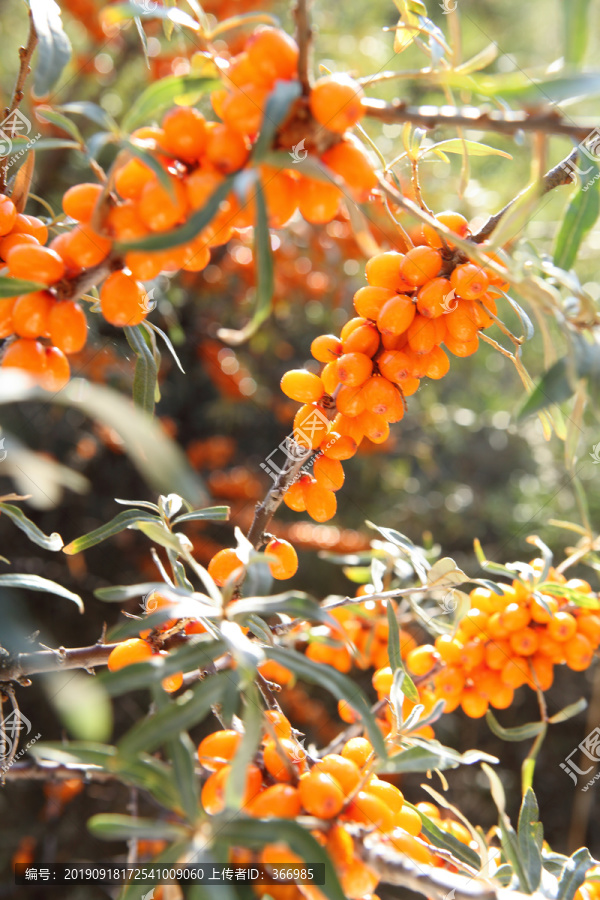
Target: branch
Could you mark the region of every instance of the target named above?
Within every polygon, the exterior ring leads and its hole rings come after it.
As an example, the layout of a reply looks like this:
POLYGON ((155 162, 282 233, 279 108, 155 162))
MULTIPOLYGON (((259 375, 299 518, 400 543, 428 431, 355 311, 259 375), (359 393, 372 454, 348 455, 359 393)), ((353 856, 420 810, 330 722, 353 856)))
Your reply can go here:
POLYGON ((313 453, 311 448, 298 459, 289 458, 263 501, 257 504, 253 521, 248 532, 247 539, 259 550, 263 542, 264 533, 278 508, 283 500, 284 495, 288 488, 296 479, 303 466, 313 453))
MULTIPOLYGON (((29 15, 29 32, 26 47, 19 47, 20 66, 10 106, 5 109, 4 118, 8 117, 12 113, 18 108, 23 98, 26 79, 30 71, 30 64, 33 53, 37 44, 37 35, 33 21, 32 15, 30 10, 29 15)), ((6 174, 7 170, 4 163, 7 157, 3 157, 0 161, 0 191, 4 192, 6 185, 6 174)))
POLYGON ((104 261, 99 264, 84 271, 72 279, 64 279, 54 287, 54 292, 58 300, 76 300, 98 284, 114 271, 123 268, 123 261, 109 255, 104 261))
POLYGON ((98 665, 105 665, 112 650, 119 645, 97 643, 96 645, 79 648, 37 651, 29 653, 21 653, 13 657, 0 657, 0 682, 15 682, 26 681, 29 675, 67 669, 90 669, 98 665))
POLYGON ((8 781, 35 781, 54 782, 68 780, 78 776, 82 777, 87 781, 104 782, 119 779, 119 775, 105 771, 96 766, 80 763, 61 764, 52 762, 42 762, 34 763, 27 761, 14 763, 4 774, 4 778, 8 781))
POLYGON ((442 126, 452 126, 511 135, 519 131, 534 132, 541 132, 566 136, 578 141, 584 140, 596 126, 592 124, 573 124, 564 120, 556 110, 549 110, 537 113, 530 113, 526 111, 502 112, 482 110, 477 107, 434 107, 430 106, 412 107, 401 101, 393 101, 389 103, 375 99, 369 98, 363 101, 363 108, 366 115, 385 123, 409 122, 425 129, 432 129, 442 126))
POLYGON ((296 0, 294 11, 294 16, 296 27, 296 32, 295 37, 299 48, 298 69, 298 75, 302 88, 303 95, 306 96, 310 93, 311 86, 310 69, 312 31, 308 9, 309 0, 296 0))
MULTIPOLYGON (((568 156, 551 169, 543 176, 541 184, 541 196, 559 186, 566 184, 572 183, 572 176, 571 165, 576 162, 579 152, 578 148, 575 148, 568 156)), ((491 234, 498 224, 503 215, 509 210, 516 201, 525 191, 522 191, 497 213, 489 218, 480 231, 472 236, 473 243, 481 243, 491 234)))

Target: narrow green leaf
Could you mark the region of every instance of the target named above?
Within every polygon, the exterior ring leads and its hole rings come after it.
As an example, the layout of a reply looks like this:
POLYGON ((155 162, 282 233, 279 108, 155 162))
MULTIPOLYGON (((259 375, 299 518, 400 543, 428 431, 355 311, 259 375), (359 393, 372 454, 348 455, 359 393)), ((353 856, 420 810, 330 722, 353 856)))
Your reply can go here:
POLYGON ((250 615, 257 615, 264 618, 282 614, 309 621, 320 621, 328 623, 337 629, 339 626, 337 621, 309 595, 294 590, 284 593, 267 597, 250 597, 231 602, 227 606, 227 617, 232 620, 246 621, 250 615))
POLYGON ((187 513, 182 514, 173 520, 172 525, 174 526, 183 522, 201 520, 226 521, 229 519, 230 507, 224 506, 215 506, 197 510, 193 510, 187 513))
MULTIPOLYGON (((455 858, 461 862, 477 870, 481 869, 481 861, 477 853, 471 847, 466 846, 451 834, 443 831, 437 826, 435 822, 423 813, 416 809, 419 813, 422 823, 422 831, 431 841, 436 846, 451 852, 455 858)), ((415 809, 414 805, 404 802, 411 808, 415 809)))
POLYGON ((486 720, 490 729, 495 735, 503 740, 512 742, 530 739, 535 737, 547 728, 545 722, 533 722, 511 728, 503 728, 489 709, 486 714, 486 720))
POLYGON ((429 152, 433 150, 440 149, 447 153, 463 154, 466 146, 466 150, 470 156, 500 156, 505 158, 512 159, 512 155, 497 148, 478 142, 470 140, 463 140, 456 138, 442 141, 424 149, 424 152, 429 152))
POLYGON ((109 813, 110 814, 98 814, 91 817, 87 823, 89 831, 96 837, 103 840, 113 841, 133 839, 155 839, 176 840, 187 836, 188 832, 184 827, 159 819, 147 819, 109 813))
POLYGON ((239 345, 249 339, 260 327, 270 314, 275 282, 273 257, 266 205, 262 186, 258 180, 255 185, 255 192, 254 196, 256 215, 254 234, 254 251, 256 278, 256 299, 255 308, 251 319, 242 329, 238 330, 220 328, 217 333, 220 339, 229 344, 239 345))
POLYGON ((569 858, 565 864, 559 879, 558 891, 556 900, 572 900, 578 888, 583 884, 587 872, 596 862, 591 856, 589 850, 585 847, 578 850, 569 858))
POLYGON ((53 581, 33 574, 4 574, 0 575, 0 586, 24 589, 54 594, 70 600, 77 605, 81 613, 84 613, 83 601, 79 595, 70 591, 53 581))
POLYGON ((580 698, 579 700, 565 707, 560 711, 552 716, 548 719, 549 723, 556 724, 564 722, 584 711, 588 705, 586 698, 580 698))
POLYGON ((0 276, 0 298, 9 298, 18 296, 22 294, 30 293, 47 289, 47 286, 36 282, 17 279, 7 276, 0 276))
POLYGON ((34 76, 34 91, 39 96, 44 96, 55 86, 71 57, 71 44, 63 28, 60 6, 53 0, 29 0, 30 9, 38 40, 37 63, 34 76))
POLYGON ((68 555, 73 555, 98 544, 110 537, 122 531, 139 522, 145 522, 160 523, 160 519, 148 512, 143 510, 128 509, 119 513, 109 522, 91 532, 72 541, 62 549, 68 555))
POLYGON ((595 223, 600 212, 600 200, 598 192, 598 181, 600 174, 597 164, 587 156, 580 155, 579 165, 582 170, 578 187, 571 199, 563 218, 556 238, 553 255, 553 264, 567 270, 574 265, 580 245, 585 236, 595 223))
POLYGON ((166 750, 173 767, 174 779, 180 796, 181 804, 189 822, 193 824, 197 819, 199 811, 199 801, 198 778, 195 771, 195 766, 197 758, 196 748, 187 732, 183 731, 170 738, 166 744, 166 750))
POLYGON ((472 764, 483 759, 497 761, 492 757, 478 751, 470 751, 470 755, 460 753, 442 745, 436 741, 429 741, 427 746, 421 745, 416 745, 403 750, 399 753, 390 757, 377 767, 379 772, 388 773, 423 772, 435 769, 442 769, 455 768, 461 764, 472 764))
POLYGON ((564 43, 564 59, 566 64, 580 67, 584 60, 591 26, 588 20, 590 0, 570 0, 569 5, 562 7, 564 43))
POLYGON ((107 130, 114 133, 118 132, 118 126, 115 120, 99 105, 90 101, 73 101, 53 108, 64 113, 81 115, 94 123, 107 130))
POLYGON ((288 115, 293 104, 301 93, 301 86, 298 80, 292 81, 278 81, 267 99, 264 115, 258 138, 253 148, 252 157, 254 161, 262 161, 271 148, 277 131, 288 115))
POLYGON ((399 625, 396 616, 396 608, 393 600, 388 599, 387 604, 388 636, 388 654, 389 664, 393 672, 403 667, 400 646, 399 631, 400 633, 399 625))
POLYGON ((172 24, 187 27, 196 32, 200 31, 200 26, 190 15, 179 9, 160 5, 155 6, 149 6, 140 1, 131 0, 123 2, 110 6, 109 11, 111 23, 131 19, 161 19, 172 24))
POLYGON ((228 672, 212 675, 196 685, 189 691, 177 698, 155 714, 135 724, 119 742, 118 747, 120 755, 131 757, 142 751, 150 752, 163 744, 170 734, 185 731, 202 721, 210 712, 212 706, 220 701, 225 691, 231 691, 236 685, 235 676, 228 672))
POLYGON ((156 360, 145 338, 145 332, 140 324, 132 327, 127 326, 123 329, 129 345, 134 351, 136 356, 136 361, 133 388, 133 398, 136 405, 145 412, 152 415, 154 411, 156 390, 158 375, 158 368, 156 360))
POLYGON ((317 684, 329 691, 337 700, 344 700, 357 711, 366 729, 375 751, 380 758, 385 759, 387 755, 381 732, 372 713, 368 702, 363 692, 352 680, 338 672, 328 665, 316 663, 294 650, 275 647, 265 647, 264 651, 267 658, 272 659, 291 670, 299 677, 310 683, 317 684))
POLYGON ((165 528, 162 523, 155 520, 139 520, 130 526, 137 530, 141 531, 153 542, 172 550, 176 553, 180 552, 181 546, 176 536, 165 528))
POLYGON ((512 240, 523 231, 528 223, 532 218, 539 204, 541 193, 541 182, 534 182, 518 195, 507 211, 502 217, 492 236, 490 244, 490 251, 495 252, 503 247, 508 241, 512 240))
POLYGON ((232 762, 232 768, 225 789, 225 803, 227 809, 239 810, 243 807, 248 765, 253 762, 262 737, 263 721, 263 714, 260 696, 256 684, 252 682, 243 692, 244 703, 243 726, 243 735, 232 762))
POLYGON ((59 551, 63 546, 63 539, 58 533, 54 533, 47 535, 25 515, 20 508, 4 502, 0 502, 0 509, 20 530, 24 532, 31 541, 42 548, 53 551, 59 551))
POLYGON ((570 382, 568 368, 568 362, 566 358, 562 358, 552 365, 545 373, 525 402, 518 413, 517 420, 521 420, 551 405, 565 401, 571 397, 574 391, 574 387, 570 382))
POLYGON ((83 137, 76 124, 63 114, 55 109, 47 108, 41 105, 37 111, 37 115, 41 118, 55 125, 66 132, 79 144, 83 146, 85 142, 83 137))
POLYGON ((168 76, 153 83, 136 99, 122 121, 122 128, 125 133, 130 133, 138 127, 152 119, 174 104, 183 103, 188 104, 195 103, 203 95, 217 88, 220 84, 219 78, 215 77, 198 76, 192 73, 188 75, 176 76, 168 76))
POLYGON ((539 819, 539 809, 535 795, 532 789, 528 788, 523 799, 520 811, 517 831, 520 856, 527 873, 528 882, 532 892, 538 889, 541 880, 542 866, 541 849, 543 842, 543 829, 539 819))

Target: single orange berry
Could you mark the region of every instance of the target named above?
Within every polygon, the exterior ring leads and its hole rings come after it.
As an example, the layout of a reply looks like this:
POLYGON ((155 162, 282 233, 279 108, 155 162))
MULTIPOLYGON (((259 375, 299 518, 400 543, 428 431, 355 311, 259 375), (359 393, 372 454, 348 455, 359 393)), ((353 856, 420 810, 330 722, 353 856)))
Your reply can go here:
POLYGON ((230 729, 225 729, 213 733, 204 738, 200 743, 198 747, 198 758, 201 765, 206 769, 210 771, 217 771, 232 760, 239 746, 242 737, 240 733, 230 729))
POLYGON ((151 230, 160 232, 169 230, 184 219, 187 209, 187 199, 185 190, 180 180, 174 177, 169 178, 171 190, 167 190, 157 179, 148 182, 143 189, 138 204, 138 210, 141 221, 151 230))
POLYGON ((557 642, 565 642, 570 640, 575 635, 577 628, 577 621, 574 616, 567 612, 559 611, 552 618, 547 627, 548 635, 557 642))
POLYGON ((342 488, 345 478, 344 471, 341 462, 337 459, 329 458, 325 455, 317 457, 313 465, 313 474, 318 484, 330 491, 336 491, 342 488))
POLYGON ((311 342, 311 355, 318 361, 324 363, 328 363, 336 360, 342 354, 342 345, 340 339, 334 335, 320 335, 311 342))
POLYGON ((50 338, 53 344, 67 354, 77 353, 83 348, 86 342, 88 326, 85 314, 80 305, 73 301, 56 302, 52 307, 48 319, 48 329, 50 338))
POLYGON ((103 189, 102 185, 91 183, 82 183, 73 186, 67 190, 63 197, 62 205, 65 215, 79 222, 89 222, 93 215, 95 207, 102 193, 103 189))
POLYGON ((11 249, 6 256, 6 260, 11 276, 28 280, 33 279, 45 284, 52 284, 60 280, 64 276, 65 264, 61 257, 54 251, 49 248, 41 246, 18 244, 11 249))
POLYGON ((436 648, 430 644, 424 644, 413 649, 409 652, 406 658, 406 665, 409 672, 416 676, 421 676, 427 674, 434 666, 438 659, 438 654, 436 648))
POLYGON ((170 110, 164 117, 162 123, 163 134, 160 140, 161 147, 169 153, 178 158, 190 162, 198 159, 203 153, 206 142, 206 121, 203 115, 194 107, 177 106, 170 110))
POLYGON ((440 253, 436 250, 430 247, 424 246, 418 246, 409 250, 400 264, 400 274, 402 278, 410 284, 419 287, 437 276, 440 270, 442 261, 440 253))
POLYGON ((416 312, 416 307, 411 297, 402 295, 396 295, 385 303, 381 309, 377 318, 377 326, 382 334, 400 335, 408 329, 414 319, 416 312))
POLYGON ((132 638, 119 643, 111 652, 108 658, 107 663, 109 671, 116 671, 126 666, 136 663, 149 661, 153 654, 151 647, 144 641, 138 638, 132 638))
POLYGON ((305 220, 313 224, 324 224, 331 221, 337 214, 342 197, 341 192, 337 185, 315 180, 302 176, 298 184, 299 208, 301 214, 305 220))
POLYGON ((327 489, 315 481, 306 485, 304 494, 307 513, 316 521, 322 523, 331 519, 335 515, 337 508, 337 503, 335 493, 331 490, 327 489))
POLYGON ((451 274, 450 280, 458 295, 464 299, 469 300, 475 299, 485 293, 489 283, 489 279, 485 271, 479 266, 472 263, 466 263, 456 267, 451 274))
POLYGON ((317 402, 323 396, 324 390, 322 382, 319 376, 305 369, 293 369, 286 372, 283 376, 280 383, 281 390, 291 399, 303 403, 310 403, 317 402))
POLYGON ((371 358, 362 353, 345 353, 337 360, 337 372, 340 382, 351 387, 355 387, 364 383, 371 374, 373 367, 373 363, 371 358))
POLYGON ((377 185, 378 180, 375 166, 367 152, 355 140, 345 139, 335 144, 323 154, 322 159, 326 166, 343 179, 346 184, 351 188, 357 199, 362 201, 366 200, 377 185))
POLYGON ((298 559, 296 551, 292 545, 287 541, 274 538, 266 546, 264 552, 269 555, 275 557, 275 560, 269 562, 269 567, 272 577, 278 580, 285 580, 291 578, 296 572, 298 568, 298 559))
POLYGON ((373 747, 369 740, 365 738, 358 737, 352 738, 346 742, 341 752, 342 757, 349 759, 355 763, 359 768, 363 767, 373 752, 373 747))
POLYGON ((356 787, 360 781, 361 775, 359 767, 354 760, 350 759, 338 754, 327 754, 313 767, 312 772, 319 772, 333 777, 340 786, 345 795, 350 794, 356 787))
POLYGON ((109 323, 118 327, 133 326, 143 321, 146 315, 146 306, 144 302, 146 297, 146 292, 142 284, 129 275, 122 271, 112 272, 104 282, 100 290, 100 303, 102 314, 109 323))
POLYGON ((299 792, 302 805, 308 814, 324 819, 329 819, 338 815, 344 805, 345 799, 341 786, 331 774, 314 770, 304 775, 299 781, 299 792))
POLYGON ((52 294, 48 291, 41 291, 17 297, 12 310, 12 318, 15 332, 21 337, 27 338, 48 337, 49 319, 52 308, 56 302, 52 294))
POLYGON ((273 818, 294 819, 300 814, 302 806, 300 790, 288 784, 273 784, 257 795, 251 802, 248 808, 248 813, 255 818, 273 818))
POLYGON ((218 586, 223 586, 229 578, 233 576, 237 580, 241 575, 243 571, 243 565, 234 548, 227 548, 217 552, 210 561, 208 567, 208 572, 218 586))
POLYGON ((0 195, 0 235, 6 235, 11 231, 15 223, 17 215, 17 210, 12 200, 8 197, 4 195, 0 195))
POLYGON ((46 367, 46 360, 45 349, 42 343, 36 340, 23 338, 14 341, 5 349, 1 365, 6 368, 17 368, 25 370, 32 376, 39 378, 43 373, 46 367))
POLYGON ((312 88, 309 98, 309 104, 312 115, 319 123, 330 130, 341 134, 357 123, 363 113, 361 104, 364 96, 364 92, 360 84, 346 74, 331 74, 318 79, 312 88))
POLYGON ((74 263, 83 268, 93 267, 103 261, 109 253, 113 242, 108 238, 96 232, 89 223, 82 223, 74 228, 70 233, 68 242, 65 246, 68 256, 74 263))

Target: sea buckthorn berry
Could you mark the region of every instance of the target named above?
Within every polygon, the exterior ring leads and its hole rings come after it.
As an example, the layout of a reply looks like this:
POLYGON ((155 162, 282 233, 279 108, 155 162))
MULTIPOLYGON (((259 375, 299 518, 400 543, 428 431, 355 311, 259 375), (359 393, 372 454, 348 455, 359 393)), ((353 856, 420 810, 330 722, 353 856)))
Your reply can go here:
POLYGON ((239 746, 242 736, 239 732, 229 729, 214 732, 203 739, 198 746, 198 758, 201 765, 210 771, 217 771, 232 760, 239 746))
POLYGON ((190 162, 199 158, 203 152, 206 140, 206 122, 203 115, 193 107, 178 106, 170 110, 163 119, 162 124, 163 134, 160 140, 161 147, 169 153, 178 158, 190 162))
POLYGON ((294 679, 294 675, 288 668, 273 660, 268 660, 258 665, 258 670, 265 679, 280 685, 287 685, 294 679))
POLYGON ((48 336, 49 319, 50 313, 55 302, 53 295, 47 291, 40 291, 17 297, 12 310, 12 318, 15 332, 21 337, 28 338, 44 337, 48 336))
POLYGON ((7 298, 0 298, 0 339, 1 339, 11 336, 14 332, 14 328, 12 316, 12 312, 17 298, 13 297, 7 298))
MULTIPOLYGON (((435 219, 455 233, 460 237, 466 237, 469 231, 467 219, 459 213, 447 211, 435 215, 435 219)), ((430 246, 438 249, 444 246, 443 240, 433 227, 426 224, 421 227, 421 234, 425 242, 430 246)), ((450 241, 444 238, 449 248, 453 249, 455 245, 450 241)))
POLYGON ((310 403, 317 402, 323 396, 324 390, 322 382, 319 376, 305 369, 293 369, 286 372, 281 379, 280 386, 283 393, 291 399, 303 403, 310 403))
POLYGON ((325 488, 315 480, 305 487, 305 498, 306 510, 310 517, 320 523, 327 521, 335 515, 337 508, 337 500, 334 492, 325 488))
POLYGON ((84 347, 87 337, 87 320, 84 312, 80 305, 73 301, 55 302, 50 310, 48 321, 48 329, 50 338, 53 344, 67 354, 77 353, 84 347))
POLYGON ((46 367, 45 347, 38 341, 24 338, 13 341, 6 349, 3 356, 1 364, 3 367, 10 368, 14 367, 22 369, 32 376, 39 378, 43 373, 46 367))
POLYGON ((523 656, 528 656, 532 655, 537 651, 539 643, 538 636, 535 630, 529 627, 526 627, 517 631, 513 631, 510 635, 509 642, 513 652, 518 655, 523 656))
POLYGON ((528 664, 526 660, 516 656, 506 661, 501 671, 501 678, 503 683, 511 688, 515 689, 527 683, 528 679, 528 664))
POLYGON ((451 273, 450 280, 458 295, 464 299, 469 300, 476 299, 486 292, 489 283, 489 279, 485 271, 479 266, 472 263, 467 263, 457 266, 451 273))
POLYGON ((265 710, 265 717, 272 725, 278 737, 290 738, 292 734, 292 727, 286 716, 278 710, 265 710))
POLYGON ((341 385, 335 400, 337 410, 344 415, 350 417, 355 417, 365 410, 365 402, 361 390, 361 386, 355 387, 351 387, 347 385, 341 385))
POLYGON ((371 358, 362 353, 354 352, 352 353, 345 353, 337 360, 337 372, 340 382, 351 387, 355 387, 363 384, 371 374, 373 367, 373 363, 371 358))
POLYGON ((340 786, 345 795, 350 794, 357 786, 361 777, 360 769, 354 760, 338 754, 328 754, 316 763, 311 771, 325 774, 333 777, 340 786))
POLYGON ((345 799, 341 786, 331 774, 313 770, 309 773, 303 775, 299 783, 299 792, 302 805, 309 814, 324 819, 329 819, 338 815, 344 805, 345 799))
POLYGON ((64 195, 62 201, 62 207, 65 215, 79 222, 89 222, 93 215, 95 207, 102 193, 103 189, 102 185, 91 183, 82 183, 69 188, 64 195))
POLYGON ((440 270, 442 261, 440 253, 436 250, 430 247, 424 246, 418 246, 409 250, 406 254, 400 265, 400 274, 403 279, 413 286, 420 286, 424 284, 437 276, 440 270))
POLYGON ((461 706, 466 715, 471 718, 480 718, 484 716, 488 710, 489 702, 475 687, 470 688, 466 687, 461 696, 461 706))
POLYGON ((212 123, 208 130, 206 149, 206 156, 215 168, 224 174, 229 174, 242 168, 248 157, 248 146, 244 137, 239 133, 225 124, 216 124, 212 123))
POLYGON ((329 429, 329 423, 326 417, 316 404, 304 404, 297 412, 294 418, 293 427, 294 440, 302 447, 307 448, 317 449, 325 437, 329 429))
POLYGON ((311 112, 317 122, 330 130, 341 134, 356 124, 363 113, 361 103, 365 93, 359 83, 347 75, 343 74, 331 74, 318 79, 313 86, 309 98, 309 104, 311 112))
MULTIPOLYGON (((366 788, 369 793, 373 794, 383 800, 392 812, 395 814, 399 813, 402 808, 404 797, 401 791, 393 785, 376 777, 372 777, 369 781, 366 788)), ((419 829, 419 833, 421 829, 421 821, 419 818, 419 829)))
POLYGON ((478 637, 482 638, 487 636, 486 629, 488 619, 488 615, 476 607, 472 607, 461 620, 459 624, 459 630, 462 636, 470 638, 474 637, 478 637))
POLYGON ((351 458, 356 454, 358 447, 357 442, 351 437, 347 435, 341 435, 332 430, 327 436, 327 440, 323 443, 322 452, 327 458, 337 460, 345 460, 351 458))
POLYGON ((382 443, 389 437, 390 430, 389 425, 384 416, 379 414, 366 410, 357 417, 359 425, 365 436, 372 442, 377 444, 382 443))
POLYGON ((133 158, 117 168, 114 178, 115 187, 120 196, 124 199, 137 200, 140 196, 144 187, 156 177, 152 169, 137 158, 133 158))
POLYGON ((435 823, 441 819, 440 811, 436 805, 428 801, 422 801, 414 805, 419 813, 426 816, 430 819, 433 819, 435 823))
POLYGON ((112 650, 108 658, 107 663, 109 671, 116 671, 131 664, 149 661, 153 654, 151 647, 144 641, 138 638, 131 638, 120 643, 112 650))
POLYGON ((397 296, 395 291, 385 287, 367 286, 359 289, 354 295, 353 301, 356 312, 365 319, 377 320, 380 313, 386 303, 397 296))
POLYGON ((167 676, 161 680, 161 686, 166 693, 173 693, 180 689, 183 683, 183 672, 178 672, 167 676))
POLYGON ((10 233, 0 239, 0 255, 5 261, 9 253, 14 247, 24 245, 35 246, 39 246, 39 241, 33 235, 18 233, 10 233))
POLYGON ((65 264, 61 257, 54 251, 46 247, 36 245, 18 244, 7 253, 6 260, 10 274, 15 278, 29 280, 33 279, 44 284, 52 284, 58 281, 63 277, 65 270, 65 264))
POLYGON ((281 738, 277 747, 276 742, 270 739, 265 743, 263 750, 263 760, 266 770, 279 781, 288 782, 292 781, 292 771, 300 774, 304 771, 306 764, 306 755, 301 745, 297 742, 290 739, 281 738))
POLYGON ((405 255, 396 251, 388 251, 372 257, 366 262, 365 273, 369 285, 386 289, 392 291, 397 291, 402 292, 413 289, 411 285, 400 276, 399 266, 405 255))
POLYGON ((306 475, 289 486, 284 496, 284 503, 291 509, 297 512, 305 512, 306 506, 304 492, 306 482, 310 482, 310 476, 306 475))
POLYGON ((394 814, 385 801, 375 794, 367 790, 360 790, 352 799, 345 809, 344 817, 371 827, 375 827, 384 832, 391 831, 394 826, 394 814))
POLYGON ((292 577, 296 572, 298 568, 298 559, 296 551, 292 545, 287 541, 274 538, 266 546, 264 552, 269 555, 275 557, 275 560, 269 562, 269 567, 272 577, 278 580, 285 580, 292 577))
POLYGON ((408 329, 414 319, 416 312, 416 307, 412 299, 406 295, 396 295, 386 302, 381 309, 377 318, 377 325, 381 333, 386 334, 400 335, 408 329))
POLYGON ((359 200, 366 200, 377 185, 378 181, 375 167, 367 152, 355 141, 351 139, 345 139, 335 144, 323 154, 322 159, 326 166, 342 178, 359 200))
POLYGON ((433 348, 427 356, 427 367, 425 373, 426 377, 436 380, 443 378, 448 373, 450 366, 450 362, 449 358, 442 348, 438 346, 433 348))
POLYGON ((242 573, 243 569, 243 565, 234 548, 226 548, 217 552, 210 561, 208 567, 208 572, 218 586, 223 586, 229 578, 233 576, 237 579, 242 573))
POLYGON ((531 682, 530 686, 535 690, 538 686, 541 691, 546 691, 550 689, 554 679, 553 664, 552 660, 536 654, 528 660, 531 672, 531 682))
POLYGON ((342 329, 342 339, 343 353, 359 352, 372 358, 379 348, 380 342, 380 334, 375 324, 359 317, 359 323, 346 337, 342 329))
POLYGON ((248 813, 255 818, 274 818, 293 819, 300 814, 302 805, 298 789, 288 784, 274 784, 267 788, 252 800, 248 808, 248 813))
POLYGON ((358 737, 352 738, 346 742, 341 752, 342 757, 349 759, 355 763, 359 768, 363 767, 373 752, 372 744, 365 738, 358 737))
POLYGON ((528 608, 517 603, 509 603, 501 614, 501 624, 510 632, 514 632, 519 631, 527 626, 532 618, 528 608))
POLYGON ((409 348, 416 353, 423 354, 429 354, 439 342, 436 326, 433 320, 416 313, 412 322, 407 331, 409 348))
POLYGON ((144 305, 146 294, 144 287, 131 276, 122 271, 112 273, 104 282, 100 290, 100 303, 102 314, 109 323, 118 327, 138 325, 145 318, 146 312, 144 305))
POLYGON ((329 855, 333 861, 337 870, 345 870, 351 865, 354 860, 354 847, 353 840, 346 828, 341 825, 336 823, 328 830, 326 848, 329 855))
MULTIPOLYGON (((238 90, 234 90, 225 94, 220 105, 220 109, 216 110, 221 119, 231 128, 244 135, 253 136, 259 131, 264 115, 264 106, 268 93, 268 88, 263 84, 246 83, 238 90)), ((213 95, 213 108, 215 99, 213 95)))
POLYGON ((449 634, 443 634, 436 638, 434 643, 435 649, 444 663, 451 665, 459 663, 463 646, 457 638, 449 634))
POLYGON ((45 390, 56 392, 62 389, 69 382, 70 376, 70 366, 65 354, 58 348, 53 346, 45 348, 45 365, 40 377, 40 384, 45 390))
POLYGON ((8 197, 4 195, 0 195, 0 235, 6 235, 11 231, 15 223, 17 215, 17 210, 12 200, 8 197))
POLYGON ((404 854, 417 863, 427 864, 431 865, 434 861, 434 856, 432 852, 428 850, 424 843, 420 841, 415 837, 398 828, 394 828, 389 836, 389 840, 393 847, 401 853, 404 854))
POLYGON ((485 651, 485 661, 487 666, 493 670, 501 670, 512 655, 511 643, 508 640, 494 639, 487 643, 485 651))
POLYGON ((296 75, 298 62, 298 47, 295 41, 281 29, 266 27, 255 31, 246 44, 245 50, 250 71, 257 74, 266 81, 272 82, 277 79, 290 80, 296 75))
POLYGON ((416 676, 421 676, 427 674, 434 666, 438 659, 438 654, 435 646, 429 644, 425 644, 415 648, 409 652, 406 658, 406 666, 410 673, 416 676))
POLYGON ((333 491, 337 491, 343 486, 345 477, 342 465, 339 460, 329 458, 325 455, 317 457, 313 465, 313 473, 317 483, 328 490, 333 491))
POLYGON ((68 255, 75 263, 83 268, 88 268, 97 265, 104 260, 110 251, 112 244, 111 240, 96 232, 89 223, 82 223, 74 228, 70 233, 66 248, 68 255))
POLYGON ((391 410, 396 409, 397 404, 399 399, 401 399, 397 388, 393 383, 383 376, 371 376, 362 387, 361 392, 366 408, 377 414, 385 415, 391 410))
POLYGON ((598 614, 588 613, 577 618, 577 631, 587 637, 595 648, 600 644, 600 617, 598 614))
POLYGON ((456 308, 445 317, 445 323, 447 328, 448 334, 458 340, 464 341, 468 341, 473 339, 477 332, 478 326, 472 310, 468 301, 461 299, 456 303, 456 308))
POLYGON ((48 228, 42 220, 35 216, 22 213, 18 213, 11 233, 16 234, 27 234, 33 236, 41 244, 45 244, 48 239, 48 228))
POLYGON ((187 209, 187 199, 185 190, 181 181, 173 177, 169 177, 171 190, 167 190, 157 179, 151 181, 144 187, 139 200, 138 207, 139 215, 143 223, 152 231, 167 231, 183 220, 187 209))
POLYGON ((474 354, 478 348, 478 336, 466 341, 460 340, 449 334, 444 341, 446 348, 454 355, 460 358, 465 358, 474 354))
POLYGON ((402 829, 414 837, 418 836, 422 828, 422 821, 419 813, 415 810, 407 806, 404 806, 394 814, 394 826, 402 829))
POLYGON ((311 344, 311 355, 318 361, 324 363, 328 363, 336 360, 342 353, 342 344, 340 339, 334 335, 320 335, 313 340, 311 344))
POLYGON ((551 638, 558 642, 563 642, 571 640, 577 631, 577 620, 569 612, 558 611, 552 618, 547 626, 548 634, 551 638))
POLYGON ((304 219, 313 224, 324 224, 331 221, 337 214, 342 197, 340 190, 335 184, 326 183, 302 176, 298 184, 299 208, 300 212, 304 219))
MULTIPOLYGON (((204 809, 209 815, 217 815, 225 810, 225 791, 226 783, 231 771, 231 765, 226 765, 211 774, 203 786, 201 793, 201 802, 204 809)), ((255 764, 250 764, 246 770, 246 780, 242 804, 246 806, 259 794, 262 784, 262 775, 260 770, 255 764)))

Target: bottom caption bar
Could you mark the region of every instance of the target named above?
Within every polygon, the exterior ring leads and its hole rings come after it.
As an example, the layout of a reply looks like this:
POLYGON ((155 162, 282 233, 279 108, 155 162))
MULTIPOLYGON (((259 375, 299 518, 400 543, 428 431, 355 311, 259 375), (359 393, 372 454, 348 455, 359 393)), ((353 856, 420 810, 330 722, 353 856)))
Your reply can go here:
POLYGON ((325 865, 321 863, 294 866, 288 865, 237 865, 201 864, 179 865, 158 864, 136 865, 105 863, 90 864, 74 863, 51 864, 43 866, 19 864, 15 864, 15 884, 21 886, 40 884, 73 885, 116 885, 157 883, 164 884, 189 884, 204 883, 212 885, 238 883, 271 885, 278 884, 302 884, 325 885, 325 865))

